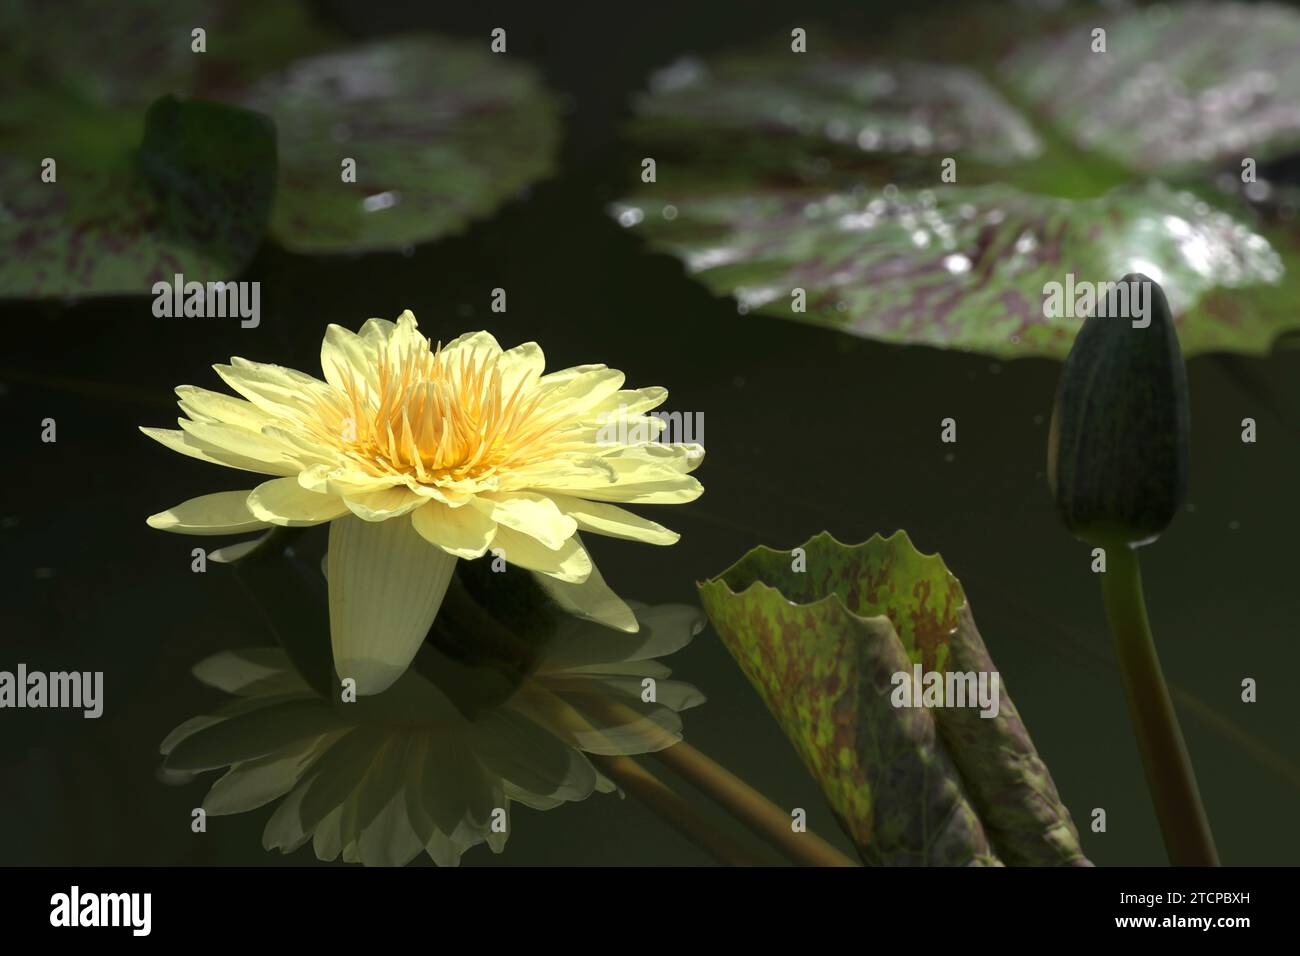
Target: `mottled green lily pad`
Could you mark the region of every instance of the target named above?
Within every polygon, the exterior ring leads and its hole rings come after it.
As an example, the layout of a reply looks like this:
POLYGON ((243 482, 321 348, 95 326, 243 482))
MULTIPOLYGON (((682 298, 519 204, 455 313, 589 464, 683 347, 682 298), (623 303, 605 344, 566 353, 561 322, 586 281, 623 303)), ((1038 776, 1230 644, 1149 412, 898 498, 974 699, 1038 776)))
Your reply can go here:
POLYGON ((226 273, 240 271, 264 234, 269 221, 275 189, 276 159, 275 129, 266 116, 223 104, 165 96, 150 107, 139 155, 140 168, 159 207, 166 237, 206 254, 222 264, 226 273))
POLYGON ((896 707, 892 700, 895 673, 911 674, 916 663, 925 671, 995 672, 960 585, 937 555, 920 554, 903 531, 849 547, 823 532, 792 553, 756 547, 724 573, 699 585, 703 605, 720 637, 785 731, 866 862, 884 865, 1087 865, 1072 821, 1000 678, 997 715, 985 718, 976 707, 896 707))
POLYGON ((1089 18, 1085 24, 1027 45, 1002 62, 999 78, 1041 118, 1066 135, 1082 149, 1104 154, 1134 170, 1170 174, 1222 164, 1238 169, 1247 155, 1261 162, 1294 150, 1300 141, 1300 15, 1293 9, 1265 4, 1188 3, 1109 13, 1089 18), (1106 52, 1093 52, 1093 30, 1105 29, 1106 52))
POLYGON ((223 279, 243 269, 266 231, 274 186, 275 154, 274 131, 264 117, 222 104, 165 97, 149 111, 141 148, 100 155, 92 162, 78 162, 75 154, 56 161, 57 180, 43 183, 39 161, 8 158, 0 162, 0 246, 8 250, 0 261, 0 295, 147 294, 156 280, 170 281, 177 272, 203 282, 223 279))
POLYGON ((296 252, 351 252, 399 248, 438 237, 482 216, 550 170, 557 140, 557 110, 529 68, 478 43, 406 37, 324 55, 329 40, 298 3, 261 4, 251 0, 153 0, 110 8, 80 0, 62 4, 12 0, 0 9, 0 298, 147 293, 155 280, 183 271, 205 282, 231 278, 242 269, 267 231, 249 212, 263 201, 262 174, 238 162, 222 166, 216 156, 253 155, 248 143, 221 140, 231 131, 226 122, 186 124, 188 140, 174 143, 169 161, 211 176, 172 180, 163 202, 147 161, 166 151, 157 137, 147 145, 144 168, 138 161, 148 105, 167 96, 213 100, 274 116, 281 149, 271 228, 272 235, 296 252), (250 175, 241 200, 228 207, 230 179, 250 175), (357 183, 343 183, 340 163, 346 156, 357 160, 357 183), (41 182, 41 162, 48 157, 57 162, 57 181, 41 182), (219 221, 195 221, 193 211, 228 209, 219 221), (193 51, 193 30, 204 29, 206 52, 193 51))
POLYGON ((272 226, 274 238, 295 251, 317 253, 393 249, 434 238, 464 226, 550 171, 558 137, 557 107, 528 66, 490 52, 485 44, 428 37, 406 37, 299 61, 255 86, 241 102, 274 118, 280 135, 280 190, 272 226), (356 160, 356 183, 342 182, 342 161, 356 160))
POLYGON ((51 128, 77 127, 102 112, 123 111, 140 119, 146 107, 161 96, 187 94, 219 99, 223 91, 264 74, 270 66, 321 49, 327 35, 314 24, 305 3, 289 0, 269 4, 259 0, 135 0, 128 4, 106 4, 93 0, 6 0, 0 6, 0 106, 6 150, 36 148, 51 128), (196 29, 203 29, 205 52, 194 52, 196 29))
POLYGON ((653 222, 660 246, 681 258, 689 270, 714 291, 735 296, 741 309, 825 325, 877 340, 976 350, 993 355, 1066 355, 1085 315, 1044 316, 1044 286, 1073 273, 1077 282, 1107 282, 1135 268, 1159 279, 1179 316, 1180 336, 1187 354, 1215 350, 1266 352, 1277 331, 1275 316, 1223 297, 1212 314, 1200 306, 1207 291, 1278 282, 1284 273, 1283 259, 1263 235, 1187 193, 1154 183, 1115 190, 1097 199, 1059 199, 999 185, 811 194, 807 190, 675 197, 674 204, 654 199, 618 208, 623 223, 653 222), (805 290, 804 312, 796 311, 795 289, 805 290))
POLYGON ((198 95, 215 96, 270 64, 320 45, 320 38, 296 2, 268 6, 247 0, 155 0, 110 6, 84 0, 48 4, 38 0, 14 0, 0 5, 0 247, 0 298, 149 293, 152 283, 181 271, 199 281, 227 280, 244 267, 264 235, 274 171, 274 140, 264 121, 242 110, 190 98, 198 95), (42 160, 55 160, 56 181, 42 182, 42 160), (205 53, 193 52, 194 29, 205 30, 205 53), (155 101, 171 103, 146 122, 146 112, 155 101))
POLYGON ((818 157, 918 166, 929 157, 941 157, 958 151, 987 163, 998 164, 1031 160, 1043 149, 1031 126, 981 75, 969 69, 889 59, 868 59, 851 55, 797 56, 785 52, 747 57, 729 57, 711 65, 695 58, 685 58, 651 76, 649 94, 639 97, 633 129, 642 138, 667 142, 679 141, 692 148, 715 146, 734 155, 741 150, 751 165, 758 159, 759 142, 779 160, 796 163, 818 157))
MULTIPOLYGON (((657 157, 656 179, 610 207, 612 215, 685 263, 712 291, 735 297, 741 311, 793 318, 888 342, 978 351, 999 356, 1066 356, 1082 317, 1049 315, 1047 283, 1101 283, 1135 270, 1155 277, 1167 290, 1185 352, 1266 353, 1281 333, 1300 326, 1300 312, 1278 307, 1300 291, 1300 260, 1290 235, 1233 195, 1216 193, 1214 177, 1226 167, 1236 176, 1242 157, 1271 158, 1300 146, 1300 13, 1279 8, 1196 4, 1169 10, 1110 12, 1044 37, 1032 30, 1010 54, 971 47, 964 63, 901 63, 885 54, 846 54, 842 40, 819 34, 806 53, 760 51, 705 63, 688 59, 654 75, 628 130, 646 156, 657 157), (1107 28, 1107 53, 1091 53, 1091 28, 1107 28), (1149 172, 1198 174, 1194 180, 1150 180, 1149 172)), ((981 13, 1016 36, 1014 8, 1004 4, 981 13)))

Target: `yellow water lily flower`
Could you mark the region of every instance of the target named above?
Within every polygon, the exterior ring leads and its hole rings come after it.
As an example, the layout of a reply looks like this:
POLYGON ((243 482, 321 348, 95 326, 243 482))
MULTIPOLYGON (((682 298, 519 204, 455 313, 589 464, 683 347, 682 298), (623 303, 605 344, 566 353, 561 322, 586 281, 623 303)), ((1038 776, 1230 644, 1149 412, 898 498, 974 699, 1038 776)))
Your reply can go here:
POLYGON ((626 631, 636 631, 636 619, 602 582, 577 530, 663 545, 675 543, 679 535, 619 505, 683 503, 699 497, 703 488, 689 473, 703 461, 703 447, 688 443, 609 443, 607 435, 660 435, 664 422, 646 413, 668 397, 663 387, 623 390, 624 374, 603 365, 585 365, 545 374, 542 349, 533 342, 504 351, 489 332, 469 333, 434 349, 408 310, 395 322, 372 318, 356 333, 330 324, 321 347, 324 381, 291 369, 237 358, 214 369, 242 399, 192 386, 179 386, 180 430, 141 428, 144 433, 178 452, 206 461, 274 477, 250 489, 212 494, 189 500, 147 519, 158 530, 211 535, 329 523, 328 571, 331 636, 336 670, 363 694, 381 693, 405 671, 438 611, 457 558, 472 559, 488 554, 539 574, 561 605, 626 631))
MULTIPOLYGON (((325 700, 311 690, 278 647, 219 652, 193 668, 200 681, 238 697, 212 713, 186 720, 161 743, 168 771, 181 780, 215 768, 227 771, 210 788, 202 804, 209 815, 238 814, 280 801, 264 829, 263 846, 289 853, 311 842, 319 859, 402 866, 424 852, 439 865, 456 865, 467 848, 486 842, 495 853, 503 850, 510 831, 512 802, 542 811, 617 788, 586 755, 634 755, 661 750, 682 739, 680 712, 705 701, 693 685, 669 679, 670 669, 656 659, 684 647, 705 624, 698 607, 633 605, 642 626, 635 636, 615 632, 568 617, 536 660, 535 667, 505 700, 468 718, 427 674, 436 670, 437 649, 425 644, 416 663, 386 693, 352 703, 325 700), (654 701, 643 699, 647 678, 655 685, 654 701)), ((464 667, 455 672, 456 691, 476 678, 464 667)))

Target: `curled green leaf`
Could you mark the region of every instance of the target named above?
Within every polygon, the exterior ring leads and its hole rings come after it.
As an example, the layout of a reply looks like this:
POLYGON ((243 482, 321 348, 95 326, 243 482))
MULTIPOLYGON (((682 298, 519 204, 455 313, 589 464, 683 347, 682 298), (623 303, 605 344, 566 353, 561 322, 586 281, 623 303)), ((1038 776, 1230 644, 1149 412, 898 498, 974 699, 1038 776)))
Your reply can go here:
POLYGON ((702 601, 717 632, 790 739, 866 862, 881 865, 1087 865, 1074 825, 1002 681, 996 683, 996 716, 986 718, 970 707, 899 707, 891 699, 900 674, 911 676, 917 664, 925 671, 996 673, 960 585, 939 556, 920 554, 903 531, 849 547, 823 532, 791 553, 757 547, 719 576, 699 584, 702 601))

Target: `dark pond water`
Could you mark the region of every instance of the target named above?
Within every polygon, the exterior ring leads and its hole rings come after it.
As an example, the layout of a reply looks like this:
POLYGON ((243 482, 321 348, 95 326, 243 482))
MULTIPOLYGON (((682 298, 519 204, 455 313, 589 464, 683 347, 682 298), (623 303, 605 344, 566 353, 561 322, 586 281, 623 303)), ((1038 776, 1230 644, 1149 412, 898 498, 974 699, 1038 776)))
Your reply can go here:
MULTIPOLYGON (((739 315, 733 303, 711 297, 670 258, 651 254, 602 211, 635 170, 614 139, 626 99, 649 69, 687 50, 705 52, 764 34, 791 22, 781 3, 746 4, 743 11, 658 2, 633 11, 602 5, 511 15, 513 48, 540 64, 550 84, 573 99, 560 173, 466 233, 401 254, 314 260, 264 246, 247 277, 263 281, 262 325, 244 331, 231 319, 153 319, 147 297, 58 305, 5 304, 0 406, 5 431, 0 538, 0 660, 105 672, 110 703, 102 720, 10 710, 0 716, 0 863, 317 864, 309 849, 283 860, 259 847, 266 811, 216 821, 217 839, 192 835, 187 824, 204 786, 167 787, 157 779, 157 742, 177 723, 220 699, 188 675, 195 660, 226 647, 271 642, 258 616, 223 569, 190 573, 190 539, 150 531, 145 516, 193 495, 246 486, 244 476, 167 453, 135 429, 174 421, 173 385, 221 386, 209 366, 235 355, 315 371, 323 326, 413 310, 431 338, 487 327, 506 346, 537 339, 552 368, 599 361, 626 371, 630 385, 667 385, 668 409, 704 414, 703 498, 657 517, 684 534, 673 549, 598 538, 591 548, 606 578, 620 594, 652 602, 694 601, 695 585, 759 543, 788 548, 826 528, 846 542, 904 527, 923 551, 940 551, 966 588, 986 642, 1081 830, 1094 806, 1108 810, 1108 832, 1083 834, 1085 851, 1099 864, 1159 863, 1164 855, 1134 746, 1088 550, 1059 527, 1044 480, 1046 431, 1059 365, 871 343, 779 319, 739 315), (956 448, 939 443, 939 421, 952 415, 960 424, 956 448), (508 289, 509 312, 488 311, 491 288, 508 289), (57 419, 58 444, 39 443, 39 421, 57 419)), ((1150 614, 1225 863, 1283 864, 1300 858, 1300 830, 1292 822, 1300 784, 1295 688, 1300 665, 1296 545, 1300 350, 1261 359, 1198 358, 1190 362, 1194 456, 1188 509, 1144 558, 1150 614), (1240 702, 1242 678, 1259 680, 1259 703, 1240 702), (1259 443, 1242 444, 1239 421, 1257 419, 1259 443)), ((786 807, 807 806, 811 827, 850 851, 792 749, 710 629, 671 661, 677 675, 702 687, 710 702, 686 715, 687 738, 786 807)), ((709 858, 632 801, 600 796, 544 814, 521 809, 505 856, 471 850, 464 863, 705 863, 709 858)), ((339 23, 357 36, 420 24, 455 34, 487 34, 496 11, 382 13, 369 3, 330 6, 339 23)), ((814 4, 831 23, 871 30, 873 15, 814 4)), ((701 797, 700 810, 730 827, 701 797)))

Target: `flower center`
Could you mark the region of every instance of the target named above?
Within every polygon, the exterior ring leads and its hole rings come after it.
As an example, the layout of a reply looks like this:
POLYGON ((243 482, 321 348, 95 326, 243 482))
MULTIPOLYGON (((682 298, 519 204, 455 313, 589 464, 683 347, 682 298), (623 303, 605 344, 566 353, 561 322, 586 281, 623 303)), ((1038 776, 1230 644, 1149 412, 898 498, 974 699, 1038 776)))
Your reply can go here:
POLYGON ((374 381, 358 381, 350 368, 341 369, 344 387, 331 406, 321 405, 313 431, 372 474, 403 474, 426 484, 481 478, 548 457, 556 451, 559 417, 538 411, 543 395, 530 390, 523 375, 512 386, 500 367, 499 355, 443 353, 440 344, 436 350, 407 348, 395 356, 381 352, 374 381))

